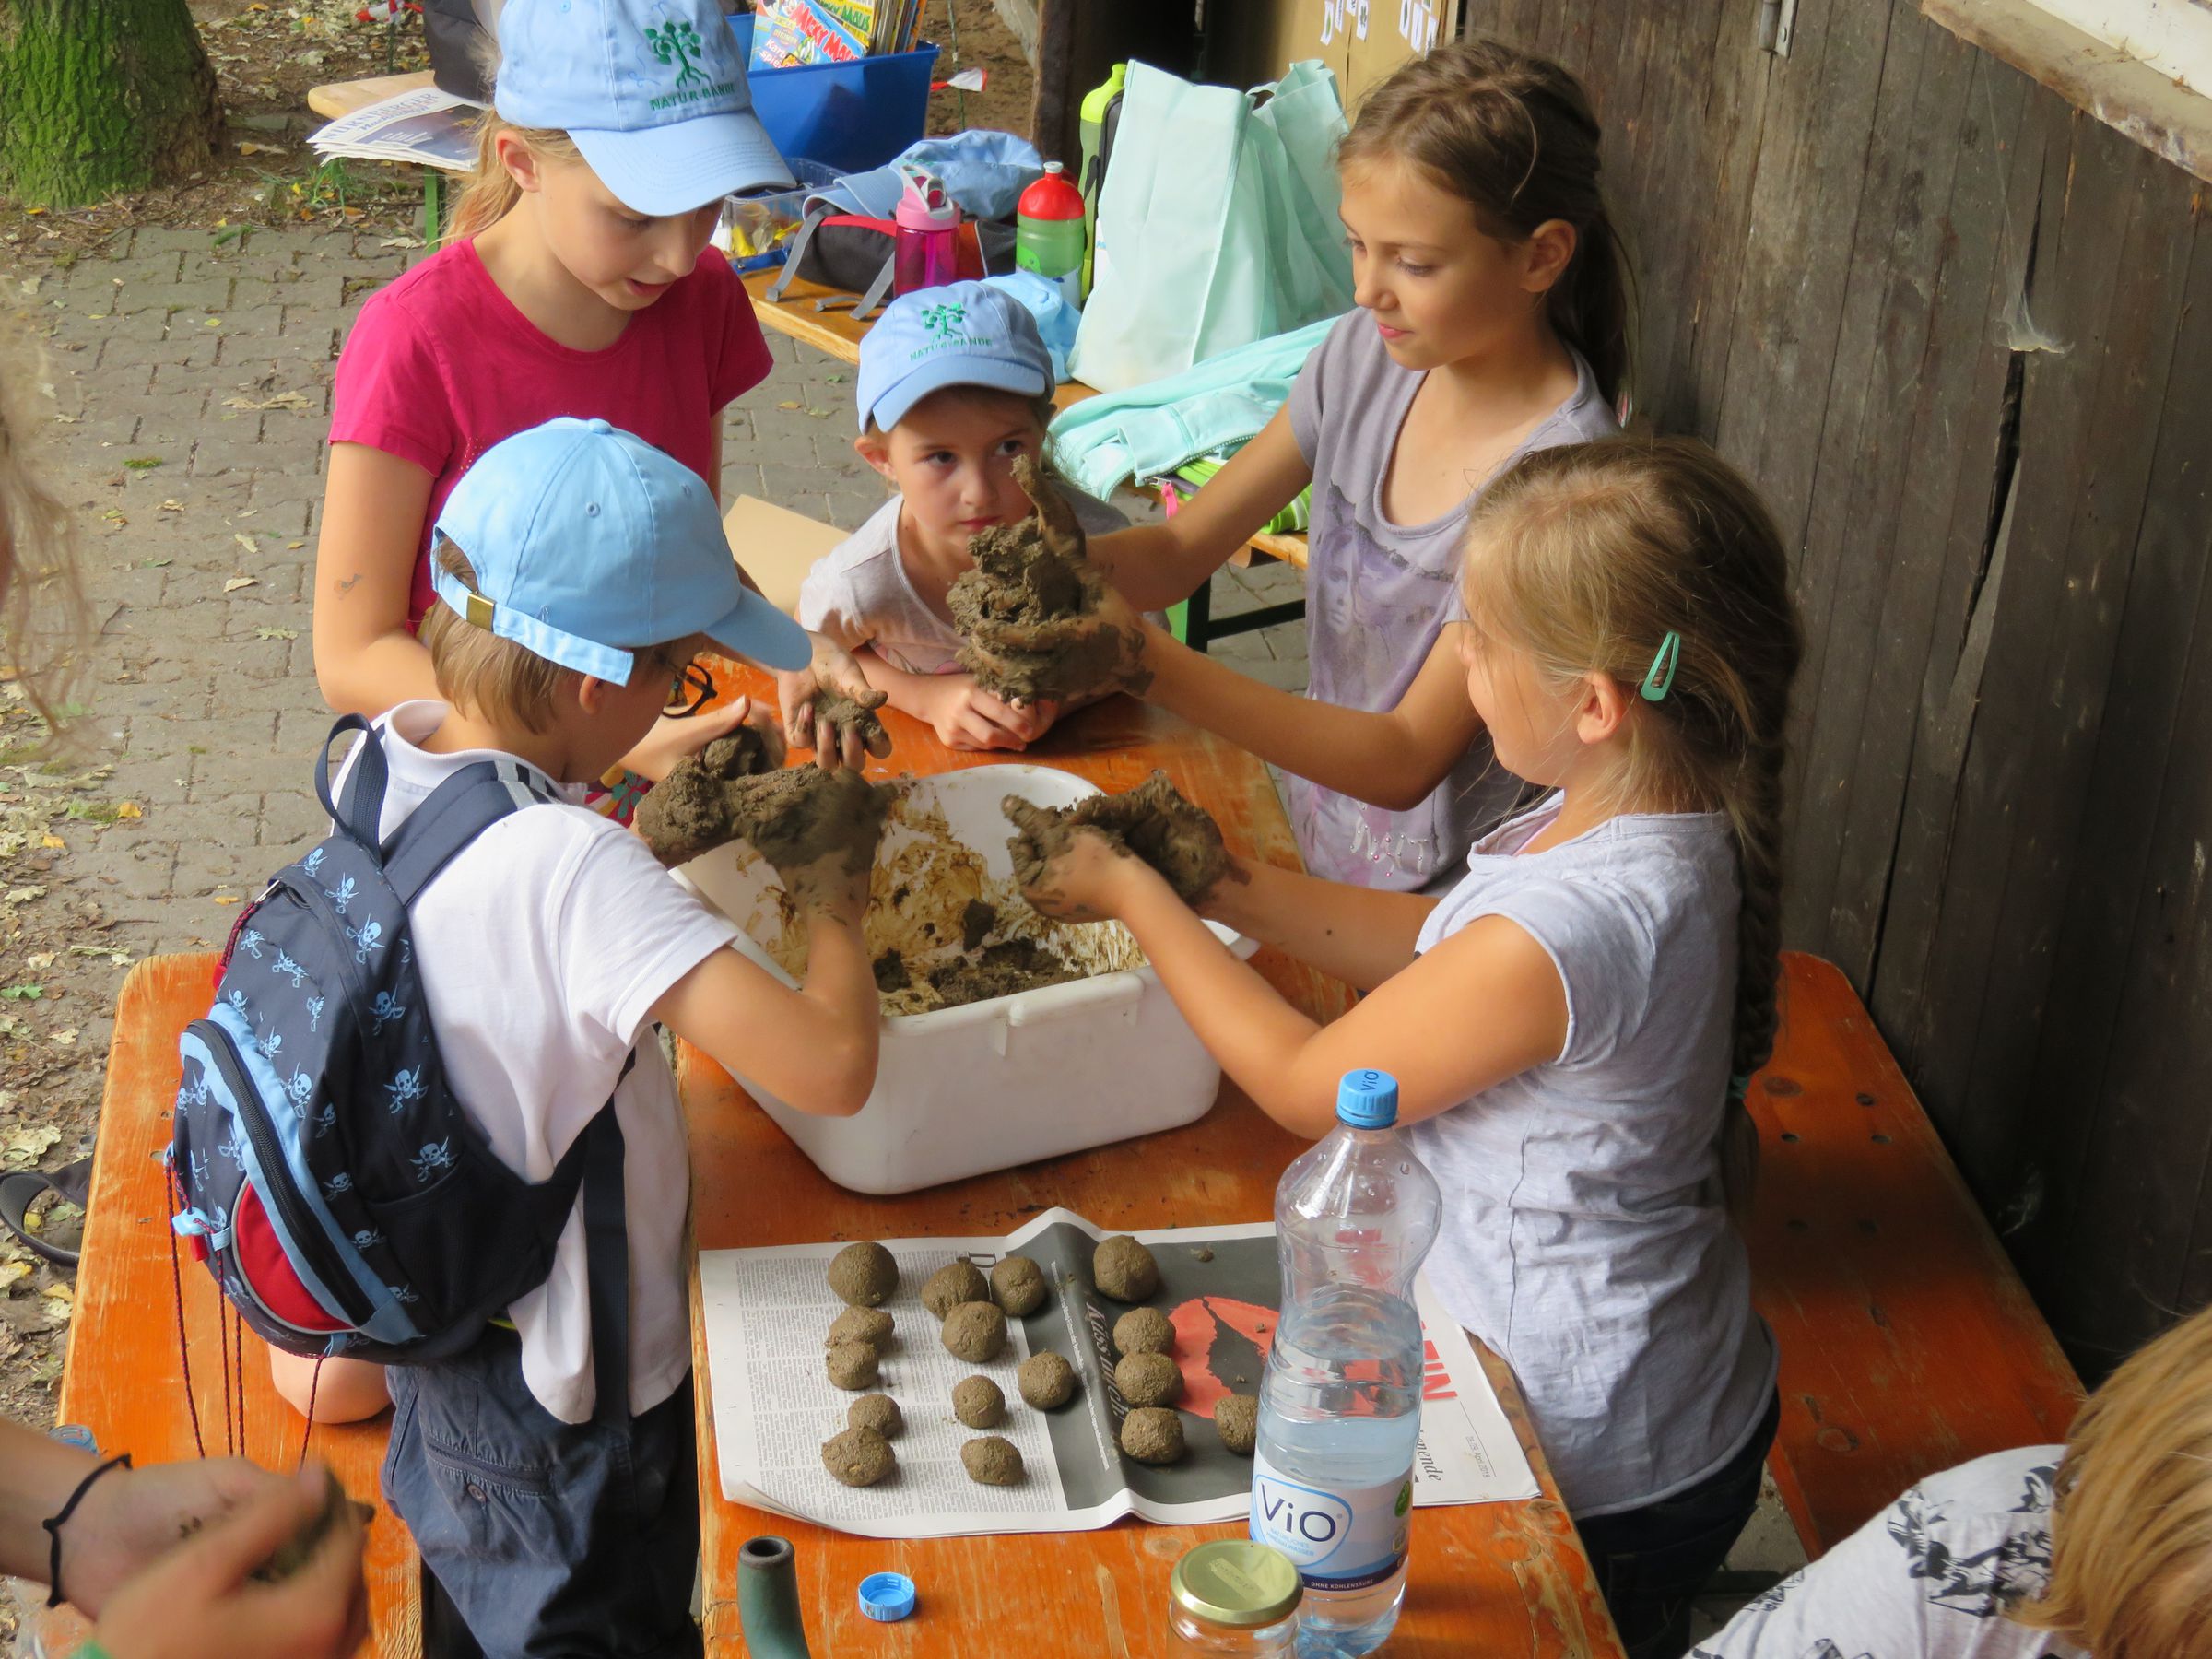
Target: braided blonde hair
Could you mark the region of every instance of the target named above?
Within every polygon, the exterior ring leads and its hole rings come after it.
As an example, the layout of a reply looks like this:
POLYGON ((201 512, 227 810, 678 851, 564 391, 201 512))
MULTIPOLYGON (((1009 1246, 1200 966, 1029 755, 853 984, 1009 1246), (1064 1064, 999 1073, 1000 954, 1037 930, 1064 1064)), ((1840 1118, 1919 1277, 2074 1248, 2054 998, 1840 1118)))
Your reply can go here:
POLYGON ((1740 1101, 1749 1077, 1770 1058, 1778 1024, 1783 767, 1789 700, 1802 654, 1802 632, 1779 532, 1752 486, 1709 448, 1691 440, 1624 436, 1532 452, 1489 486, 1469 516, 1465 582, 1469 614, 1560 685, 1596 672, 1630 689, 1641 687, 1669 633, 1680 639, 1673 680, 1659 702, 1631 695, 1618 769, 1605 787, 1620 803, 1659 800, 1726 814, 1735 843, 1740 886, 1730 1103, 1724 1146, 1732 1201, 1747 1196, 1756 1143, 1740 1101))

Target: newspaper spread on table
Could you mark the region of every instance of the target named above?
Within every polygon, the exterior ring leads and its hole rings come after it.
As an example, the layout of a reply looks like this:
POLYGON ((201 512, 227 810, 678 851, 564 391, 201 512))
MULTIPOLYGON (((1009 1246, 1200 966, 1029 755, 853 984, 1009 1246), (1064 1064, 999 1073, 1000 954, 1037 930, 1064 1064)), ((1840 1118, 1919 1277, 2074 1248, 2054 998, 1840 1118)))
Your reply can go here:
POLYGON ((467 171, 475 166, 477 148, 474 120, 483 107, 430 86, 398 95, 336 119, 310 136, 310 146, 320 155, 416 163, 455 171, 467 171))
MULTIPOLYGON (((881 1240, 900 1264, 900 1289, 885 1306, 896 1328, 877 1387, 898 1400, 906 1428, 893 1442, 898 1470, 874 1488, 845 1488, 824 1470, 820 1445, 843 1427, 853 1394, 830 1385, 824 1368, 824 1334, 843 1305, 828 1288, 825 1271, 840 1242, 700 1253, 701 1306, 722 1489, 729 1500, 865 1535, 899 1538, 1093 1529, 1129 1514, 1177 1525, 1235 1520, 1247 1514, 1253 1461, 1224 1450, 1210 1418, 1224 1394, 1258 1394, 1280 1295, 1273 1225, 1250 1224, 1137 1232, 1160 1265, 1161 1288, 1147 1303, 1170 1315, 1184 1383, 1185 1457, 1171 1466, 1146 1466, 1118 1453, 1122 1403, 1111 1387, 1112 1323, 1126 1308, 1095 1292, 1089 1260, 1102 1231, 1073 1212, 1053 1208, 1008 1236, 881 1240), (982 1269, 1015 1253, 1037 1261, 1052 1290, 1035 1314, 1008 1321, 1008 1347, 995 1362, 977 1367, 947 1353, 918 1290, 935 1270, 963 1257, 982 1269), (989 1488, 968 1480, 959 1453, 972 1434, 950 1412, 953 1385, 979 1372, 997 1382, 1009 1405, 999 1432, 1019 1448, 1027 1474, 1019 1486, 989 1488), (1049 1414, 1020 1402, 1015 1372, 1022 1359, 1048 1348, 1067 1356, 1079 1377, 1076 1401, 1049 1414)), ((1427 1345, 1427 1373, 1413 1489, 1420 1506, 1534 1498, 1538 1489, 1524 1455, 1465 1335, 1421 1281, 1416 1291, 1427 1345)))

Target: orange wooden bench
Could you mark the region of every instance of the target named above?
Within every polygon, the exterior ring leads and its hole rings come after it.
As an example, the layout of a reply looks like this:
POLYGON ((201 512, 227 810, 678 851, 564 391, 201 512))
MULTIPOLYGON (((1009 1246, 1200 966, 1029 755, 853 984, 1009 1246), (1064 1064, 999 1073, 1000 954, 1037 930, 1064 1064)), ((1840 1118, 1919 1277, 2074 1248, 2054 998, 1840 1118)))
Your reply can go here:
POLYGON ((2083 1394, 2078 1381, 1848 981, 1831 963, 1793 952, 1786 955, 1783 1030, 1771 1063, 1755 1078, 1748 1100, 1759 1127, 1761 1166, 1748 1237, 1756 1300, 1780 1341, 1782 1425, 1769 1465, 1808 1554, 1821 1554, 1926 1475, 1993 1451, 2063 1440, 2083 1394))
MULTIPOLYGON (((61 1420, 87 1424, 107 1453, 129 1451, 140 1465, 196 1454, 180 1356, 178 1288, 201 1435, 208 1453, 220 1455, 228 1441, 264 1465, 288 1471, 300 1457, 306 1425, 270 1383, 265 1348, 248 1332, 239 1347, 226 1341, 232 1325, 208 1272, 180 1251, 173 1282, 168 1220, 172 1209, 159 1154, 171 1139, 171 1110, 180 1078, 178 1039, 185 1022, 205 1013, 212 998, 213 955, 193 954, 150 959, 133 967, 118 998, 60 1407, 61 1420), (231 1405, 225 1412, 225 1347, 230 1347, 231 1405)), ((309 1453, 328 1463, 355 1498, 376 1504, 366 1560, 375 1651, 381 1659, 410 1659, 420 1653, 418 1560, 404 1525, 381 1503, 379 1478, 389 1414, 364 1424, 316 1427, 306 1441, 309 1453)))
MULTIPOLYGON (((1848 983, 1826 962, 1790 956, 1782 1044, 1751 1091, 1764 1161, 1749 1240, 1759 1301, 1781 1340, 1783 1413, 1771 1467, 1808 1551, 1824 1551, 1924 1475, 1989 1451, 2063 1438, 2080 1396, 2078 1383, 1848 983)), ((127 978, 119 1003, 60 1414, 146 1462, 193 1455, 194 1445, 181 1375, 160 1148, 167 1144, 181 1027, 208 1004, 212 957, 192 954, 141 962, 127 978)), ((419 1653, 418 1566, 403 1527, 382 1512, 371 1528, 368 1569, 378 1654, 398 1659, 419 1653)), ((224 1447, 222 1327, 211 1279, 187 1260, 182 1273, 183 1318, 201 1424, 209 1451, 224 1447)), ((300 1455, 303 1424, 270 1388, 264 1357, 248 1340, 230 1430, 251 1457, 284 1468, 300 1455)), ((315 1430, 309 1443, 357 1495, 374 1500, 388 1418, 315 1430)))

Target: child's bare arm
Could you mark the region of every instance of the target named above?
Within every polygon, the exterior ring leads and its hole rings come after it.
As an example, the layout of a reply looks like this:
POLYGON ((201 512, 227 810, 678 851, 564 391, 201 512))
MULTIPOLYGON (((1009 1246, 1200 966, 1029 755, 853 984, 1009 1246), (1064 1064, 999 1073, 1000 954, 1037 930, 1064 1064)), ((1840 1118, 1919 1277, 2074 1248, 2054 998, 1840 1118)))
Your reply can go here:
POLYGON ((1281 949, 1329 975, 1364 991, 1377 986, 1413 962, 1419 931, 1437 900, 1423 895, 1364 888, 1274 866, 1240 862, 1238 870, 1242 878, 1219 881, 1199 908, 1205 915, 1281 949))
POLYGON ((1159 609, 1186 598, 1312 481, 1312 470, 1300 451, 1286 410, 1281 410, 1171 519, 1088 538, 1088 553, 1133 606, 1140 610, 1159 609))
POLYGON ((417 464, 359 443, 331 445, 325 499, 317 549, 312 619, 313 651, 318 685, 331 709, 376 716, 403 701, 438 696, 427 652, 407 629, 409 600, 432 484, 431 476, 417 464))
MULTIPOLYGON (((1376 986, 1343 1018, 1324 1027, 1288 1003, 1264 978, 1227 949, 1149 865, 1113 849, 1093 830, 1076 833, 1025 895, 1047 912, 1081 919, 1113 917, 1128 927, 1194 1031, 1229 1075, 1274 1119, 1300 1135, 1320 1135, 1333 1123, 1336 1084, 1345 1072, 1368 1065, 1390 1070, 1399 1080, 1401 1122, 1438 1114, 1488 1087, 1559 1053, 1568 1030, 1565 991, 1550 958, 1524 930, 1501 917, 1482 917, 1376 986)), ((1376 906, 1384 923, 1404 922, 1405 906, 1376 906)), ((1312 896, 1293 886, 1286 894, 1312 896)))
POLYGON ((864 1106, 875 1082, 880 1022, 878 995, 857 923, 815 910, 808 916, 809 951, 805 982, 792 990, 735 949, 717 949, 665 994, 653 1008, 653 1018, 732 1071, 746 1076, 796 1110, 821 1116, 848 1117, 864 1106))
POLYGON ((1393 810, 1410 809, 1435 790, 1483 728, 1467 695, 1465 676, 1450 629, 1435 642, 1399 704, 1385 713, 1349 709, 1269 686, 1177 641, 1162 629, 1147 625, 1143 665, 1153 673, 1144 697, 1283 769, 1351 798, 1393 810))
POLYGON ((1052 724, 1035 711, 1008 704, 978 688, 973 676, 964 672, 932 675, 912 674, 893 666, 872 651, 864 649, 854 654, 871 684, 887 693, 890 705, 930 724, 947 747, 969 751, 1019 750, 1052 724))

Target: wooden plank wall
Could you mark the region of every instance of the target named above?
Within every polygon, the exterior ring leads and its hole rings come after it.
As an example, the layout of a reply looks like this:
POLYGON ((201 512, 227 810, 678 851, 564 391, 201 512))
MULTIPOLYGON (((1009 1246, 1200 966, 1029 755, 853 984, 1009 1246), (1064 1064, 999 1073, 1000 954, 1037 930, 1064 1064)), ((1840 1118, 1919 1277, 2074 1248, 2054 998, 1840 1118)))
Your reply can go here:
POLYGON ((2089 1374, 2212 1293, 2212 929, 2205 886, 2212 820, 2212 252, 2205 187, 1896 0, 1799 0, 1787 57, 1759 50, 1755 0, 1470 0, 1468 23, 1553 54, 1584 78, 1606 128, 1610 191, 1641 270, 1640 403, 1660 427, 1706 437, 1760 483, 1793 547, 1811 646, 1795 742, 1787 942, 1836 959, 1861 991, 2062 1339, 2089 1374))

